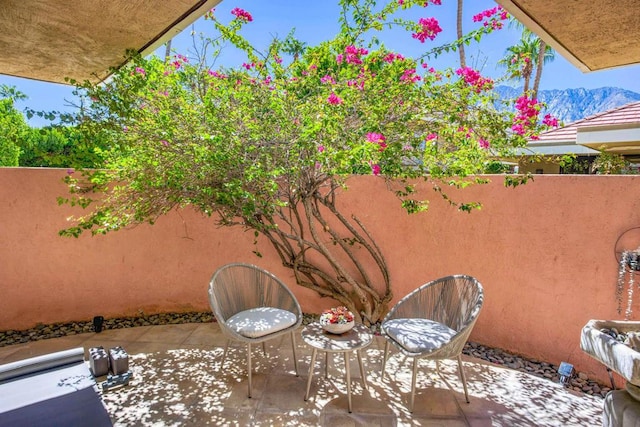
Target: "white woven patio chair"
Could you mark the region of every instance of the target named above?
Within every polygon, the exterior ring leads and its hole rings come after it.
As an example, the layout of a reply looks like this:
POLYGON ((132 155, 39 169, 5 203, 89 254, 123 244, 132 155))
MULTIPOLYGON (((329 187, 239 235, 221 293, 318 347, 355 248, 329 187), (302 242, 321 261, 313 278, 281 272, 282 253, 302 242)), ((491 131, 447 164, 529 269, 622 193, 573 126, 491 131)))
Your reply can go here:
POLYGON ((385 317, 381 325, 381 330, 386 339, 382 370, 382 378, 384 379, 385 367, 388 356, 390 343, 398 348, 402 354, 413 358, 413 369, 409 410, 413 412, 418 361, 422 359, 436 360, 436 366, 440 374, 438 360, 457 357, 460 376, 463 384, 466 401, 469 402, 466 380, 461 359, 461 353, 476 321, 483 303, 483 288, 475 278, 464 275, 455 275, 438 279, 423 285, 400 300, 385 317))
POLYGON ((264 342, 285 334, 291 334, 295 372, 298 377, 298 363, 296 353, 295 333, 302 321, 302 311, 295 297, 285 284, 274 275, 254 265, 238 263, 224 265, 213 274, 209 287, 209 299, 212 310, 222 332, 228 339, 221 364, 224 365, 230 340, 236 340, 247 344, 248 398, 252 393, 252 383, 251 346, 255 343, 263 343, 264 352, 264 342))

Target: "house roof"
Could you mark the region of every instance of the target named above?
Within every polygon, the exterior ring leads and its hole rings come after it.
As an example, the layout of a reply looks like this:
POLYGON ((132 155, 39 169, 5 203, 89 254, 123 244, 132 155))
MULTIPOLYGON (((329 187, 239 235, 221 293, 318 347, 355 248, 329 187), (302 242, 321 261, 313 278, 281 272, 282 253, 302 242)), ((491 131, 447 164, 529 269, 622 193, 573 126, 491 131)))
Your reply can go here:
POLYGON ((0 73, 8 75, 65 84, 66 77, 81 81, 87 80, 100 81, 109 76, 111 69, 125 64, 125 51, 132 48, 144 55, 151 53, 222 0, 166 0, 160 1, 138 0, 82 1, 54 0, 1 0, 0 17, 0 73))
POLYGON ((580 0, 495 0, 511 14, 577 67, 585 72, 606 69, 640 63, 640 0, 619 0, 603 2, 580 0))
POLYGON ((577 121, 570 123, 565 126, 554 129, 541 133, 538 140, 531 144, 539 144, 562 142, 576 141, 579 128, 589 128, 601 126, 612 126, 629 125, 633 127, 640 126, 640 101, 624 105, 620 107, 593 115, 577 121))
POLYGON ((527 145, 527 150, 531 152, 545 155, 554 154, 566 154, 571 153, 581 155, 592 155, 602 151, 612 152, 629 156, 640 156, 640 101, 627 104, 623 106, 587 117, 562 127, 541 133, 539 139, 530 141, 527 145))

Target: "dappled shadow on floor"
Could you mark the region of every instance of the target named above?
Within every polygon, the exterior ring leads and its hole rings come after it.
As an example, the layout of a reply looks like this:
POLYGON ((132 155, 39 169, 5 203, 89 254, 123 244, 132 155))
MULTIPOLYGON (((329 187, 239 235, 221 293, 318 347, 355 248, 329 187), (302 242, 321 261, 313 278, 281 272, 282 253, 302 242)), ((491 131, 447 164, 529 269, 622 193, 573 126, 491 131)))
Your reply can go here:
POLYGON ((579 426, 600 425, 602 417, 602 399, 567 391, 561 385, 536 377, 469 358, 464 361, 468 381, 471 403, 466 404, 455 361, 441 361, 441 376, 437 375, 434 362, 422 361, 418 376, 415 410, 412 414, 407 410, 411 379, 411 360, 394 353, 387 364, 387 374, 383 380, 380 374, 381 353, 379 342, 362 352, 369 388, 365 389, 361 380, 356 359, 351 357, 353 397, 353 412, 349 414, 344 376, 344 363, 341 357, 330 360, 328 374, 325 378, 324 358, 318 357, 308 401, 303 400, 305 392, 311 352, 305 344, 299 342, 300 377, 295 376, 290 342, 276 339, 268 345, 266 357, 258 347, 254 354, 253 398, 248 398, 244 347, 231 347, 224 367, 221 363, 223 347, 175 349, 130 355, 130 366, 133 376, 130 385, 103 392, 102 396, 115 425, 238 425, 359 425, 544 426, 579 426))
MULTIPOLYGON (((568 390, 561 385, 538 377, 488 363, 472 358, 465 358, 464 363, 470 399, 470 403, 466 403, 456 361, 452 360, 440 361, 442 375, 438 375, 435 362, 422 360, 417 380, 416 409, 413 416, 418 418, 427 417, 440 418, 453 411, 453 404, 444 391, 449 390, 469 426, 592 426, 601 424, 603 399, 568 390)), ((400 394, 398 398, 408 403, 411 377, 411 360, 397 354, 387 365, 387 381, 396 383, 400 394)), ((394 393, 392 387, 385 392, 394 393)))

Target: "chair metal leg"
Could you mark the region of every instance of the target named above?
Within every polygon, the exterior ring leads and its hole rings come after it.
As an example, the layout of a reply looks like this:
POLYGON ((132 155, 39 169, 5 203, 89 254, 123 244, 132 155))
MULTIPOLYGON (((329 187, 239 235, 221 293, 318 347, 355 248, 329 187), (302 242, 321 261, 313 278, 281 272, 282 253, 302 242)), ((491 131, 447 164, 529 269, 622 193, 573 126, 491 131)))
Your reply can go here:
POLYGON ((251 398, 252 392, 252 375, 251 354, 251 343, 247 343, 247 359, 248 381, 248 397, 251 398))
POLYGON ((264 341, 262 342, 262 346, 263 356, 267 357, 265 356, 267 356, 266 349, 266 341, 264 341))
POLYGON ((466 381, 466 379, 463 367, 461 355, 458 355, 457 357, 459 369, 460 376, 462 381, 465 395, 466 402, 470 404, 470 401, 468 395, 468 391, 466 381))
POLYGON ((328 374, 329 358, 329 352, 325 352, 325 365, 324 363, 325 369, 325 378, 328 378, 328 374))
POLYGON ((298 363, 297 355, 296 353, 296 349, 295 332, 293 332, 291 333, 291 337, 293 352, 294 364, 296 376, 299 376, 298 363))
POLYGON ((305 396, 303 401, 307 401, 309 396, 310 386, 312 380, 314 367, 315 362, 317 353, 317 349, 314 347, 312 351, 311 361, 310 364, 308 377, 305 396))
POLYGON ((390 344, 388 340, 385 342, 385 346, 384 353, 382 366, 381 379, 383 380, 384 378, 386 362, 388 357, 389 348, 390 344))
POLYGON ((418 362, 418 358, 414 358, 413 361, 413 368, 412 379, 411 388, 410 405, 409 409, 411 413, 413 412, 415 395, 416 381, 418 362))
POLYGON ((368 390, 368 386, 366 378, 366 376, 363 365, 363 362, 360 350, 356 350, 356 352, 359 364, 360 372, 363 384, 365 389, 368 390))
POLYGON ((348 412, 352 414, 352 408, 351 385, 351 379, 350 372, 349 357, 348 352, 344 352, 344 359, 346 375, 347 394, 348 396, 348 412))

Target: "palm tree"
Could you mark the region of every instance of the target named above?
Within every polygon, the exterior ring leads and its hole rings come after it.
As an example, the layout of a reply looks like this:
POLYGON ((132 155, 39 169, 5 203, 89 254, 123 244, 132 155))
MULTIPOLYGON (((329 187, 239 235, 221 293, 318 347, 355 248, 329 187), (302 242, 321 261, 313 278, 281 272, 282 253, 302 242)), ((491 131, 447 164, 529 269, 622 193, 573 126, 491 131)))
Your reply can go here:
POLYGON ((531 92, 532 98, 537 98, 540 81, 544 64, 553 61, 555 57, 554 51, 543 41, 529 30, 524 28, 519 43, 513 46, 508 47, 506 51, 506 56, 499 63, 506 66, 512 78, 524 79, 524 92, 528 94, 532 76, 534 76, 534 80, 533 87, 531 92), (535 59, 535 76, 533 75, 534 67, 534 57, 535 59))
POLYGON ((169 39, 166 44, 165 47, 165 62, 169 62, 171 54, 171 51, 172 39, 169 39))
MULTIPOLYGON (((533 81, 533 88, 531 91, 531 95, 534 99, 538 97, 538 90, 540 87, 540 80, 542 76, 542 70, 545 64, 552 62, 555 58, 555 51, 548 46, 545 42, 526 27, 519 21, 512 17, 508 26, 514 26, 522 30, 522 36, 518 45, 507 48, 507 56, 498 63, 506 64, 509 69, 510 61, 514 58, 512 48, 521 54, 525 54, 529 59, 529 69, 523 69, 520 74, 525 80, 525 94, 529 89, 529 85, 533 71, 533 58, 537 59, 535 67, 536 72, 533 81), (525 78, 525 72, 528 72, 527 78, 525 78), (509 62, 506 62, 507 58, 509 58, 509 62)), ((513 70, 511 70, 513 78, 513 70)))
POLYGON ((537 59, 536 64, 536 71, 533 88, 532 95, 535 98, 537 98, 538 91, 541 77, 542 73, 543 65, 553 61, 555 58, 555 53, 553 49, 547 46, 546 42, 538 37, 539 42, 539 46, 537 59))
POLYGON ((505 52, 505 57, 497 63, 505 66, 510 74, 509 78, 516 79, 523 79, 524 83, 524 91, 526 94, 529 90, 530 81, 533 71, 533 65, 532 60, 533 54, 537 51, 536 47, 530 38, 526 37, 522 37, 518 44, 508 47, 505 52))
MULTIPOLYGON (((463 18, 463 0, 457 0, 457 34, 458 40, 461 40, 463 36, 462 20, 463 18)), ((465 54, 464 43, 460 42, 458 45, 458 49, 460 60, 460 67, 465 69, 466 65, 466 59, 465 54)))
POLYGON ((307 44, 295 38, 290 33, 284 41, 284 44, 282 50, 285 53, 292 55, 294 61, 297 61, 299 57, 303 54, 306 49, 307 44))

